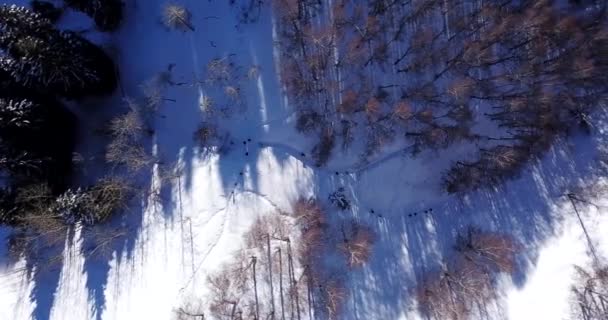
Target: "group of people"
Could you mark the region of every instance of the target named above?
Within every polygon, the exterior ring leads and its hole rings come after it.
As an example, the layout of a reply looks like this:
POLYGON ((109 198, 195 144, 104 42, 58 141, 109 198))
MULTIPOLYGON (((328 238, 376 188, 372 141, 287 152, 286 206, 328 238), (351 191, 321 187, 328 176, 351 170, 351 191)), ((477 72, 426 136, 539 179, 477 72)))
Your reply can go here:
MULTIPOLYGON (((428 208, 428 209, 418 212, 409 213, 408 216, 409 218, 414 217, 418 215, 419 214, 432 214, 433 210, 432 208, 428 208)), ((371 209, 369 210, 370 214, 376 215, 379 218, 383 218, 383 215, 378 213, 376 213, 374 209, 371 209)))

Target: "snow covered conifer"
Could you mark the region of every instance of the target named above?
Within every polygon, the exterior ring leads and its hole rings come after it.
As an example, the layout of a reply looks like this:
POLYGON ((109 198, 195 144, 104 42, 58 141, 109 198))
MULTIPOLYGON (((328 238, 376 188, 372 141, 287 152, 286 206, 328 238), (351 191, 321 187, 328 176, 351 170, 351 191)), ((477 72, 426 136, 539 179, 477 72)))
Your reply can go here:
POLYGON ((65 223, 69 224, 73 224, 81 220, 82 212, 82 208, 87 200, 87 194, 80 189, 75 190, 69 189, 65 192, 56 198, 55 203, 53 210, 58 214, 65 223))
POLYGON ((26 128, 31 126, 35 126, 37 122, 41 121, 41 119, 37 118, 35 114, 40 105, 28 99, 10 98, 4 98, 0 97, 0 132, 4 133, 14 128, 26 128))
POLYGON ((4 41, 14 42, 15 38, 25 34, 40 34, 52 30, 52 26, 49 20, 45 19, 38 14, 25 8, 14 5, 2 5, 0 8, 0 39, 4 47, 6 45, 4 41))
POLYGON ((126 182, 115 178, 107 178, 100 181, 95 185, 89 188, 84 189, 68 190, 62 194, 56 199, 52 210, 61 217, 64 223, 73 224, 77 222, 81 222, 87 225, 91 225, 107 221, 113 213, 122 208, 129 197, 130 189, 126 182))
POLYGON ((0 46, 7 55, 0 57, 0 68, 10 74, 18 84, 38 92, 59 94, 71 98, 77 98, 87 95, 104 94, 112 92, 117 84, 114 72, 114 65, 111 59, 100 49, 85 39, 72 32, 61 32, 53 28, 49 21, 39 15, 21 7, 0 5, 0 46))

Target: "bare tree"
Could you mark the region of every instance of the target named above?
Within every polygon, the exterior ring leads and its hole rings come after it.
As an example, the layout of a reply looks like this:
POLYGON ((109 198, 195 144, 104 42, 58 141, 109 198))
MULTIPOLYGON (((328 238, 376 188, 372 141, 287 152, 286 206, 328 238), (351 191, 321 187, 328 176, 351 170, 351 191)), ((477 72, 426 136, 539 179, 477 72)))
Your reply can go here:
POLYGON ((324 296, 324 310, 327 315, 329 319, 333 320, 338 319, 347 296, 344 287, 342 283, 336 280, 329 282, 322 286, 321 290, 324 296))
POLYGON ((168 85, 176 85, 172 82, 170 70, 166 70, 147 80, 140 86, 143 94, 143 106, 140 107, 134 100, 127 100, 127 103, 131 110, 135 110, 139 112, 140 117, 149 121, 158 111, 165 101, 175 101, 164 97, 164 91, 168 85))
POLYGON ((185 31, 189 30, 191 31, 195 31, 194 27, 191 22, 191 14, 184 6, 176 4, 169 4, 164 7, 163 12, 163 21, 167 27, 179 30, 185 31))
POLYGON ((312 198, 308 199, 300 198, 293 205, 293 214, 299 224, 300 223, 305 227, 309 226, 318 225, 325 223, 325 219, 323 211, 320 205, 317 200, 312 198))
POLYGON ((469 227, 464 233, 460 233, 457 239, 455 249, 467 263, 471 263, 482 269, 485 273, 502 272, 510 274, 515 271, 517 253, 521 250, 521 246, 509 235, 493 232, 484 231, 475 227, 469 227))
POLYGON ((115 246, 128 234, 128 230, 125 228, 100 228, 96 226, 85 226, 83 233, 83 238, 89 241, 87 244, 86 255, 88 257, 103 257, 107 259, 110 259, 116 248, 115 246))
POLYGON ((233 264, 225 265, 219 272, 208 277, 208 282, 210 286, 211 294, 211 300, 209 304, 209 309, 213 317, 220 319, 225 319, 236 320, 238 315, 243 313, 244 304, 247 304, 247 300, 245 297, 249 291, 247 283, 249 271, 252 265, 249 259, 246 255, 237 256, 236 260, 233 264))
POLYGON ((230 86, 236 79, 236 67, 233 61, 231 61, 231 55, 226 57, 213 59, 207 64, 206 69, 206 80, 205 82, 211 85, 215 85, 230 86))
POLYGON ((260 76, 261 68, 259 65, 252 65, 248 70, 247 74, 247 78, 251 80, 255 80, 256 79, 260 76))
POLYGON ((458 270, 449 270, 449 269, 428 276, 421 285, 417 288, 416 295, 419 310, 426 316, 432 319, 448 319, 453 320, 468 319, 473 311, 474 299, 480 297, 485 300, 489 293, 489 287, 485 277, 474 279, 470 277, 465 273, 458 270))
POLYGON ((194 306, 189 304, 178 308, 174 311, 176 320, 205 320, 205 314, 203 311, 201 306, 194 306))
POLYGON ((54 198, 48 186, 41 184, 37 185, 26 186, 18 189, 15 201, 15 206, 17 209, 17 221, 19 225, 23 225, 25 229, 31 231, 24 233, 24 241, 31 244, 35 247, 37 243, 41 243, 45 246, 53 246, 59 244, 64 241, 68 229, 67 225, 63 223, 61 215, 53 210, 54 198))
POLYGON ((255 220, 249 230, 244 234, 245 241, 248 248, 264 248, 267 240, 267 235, 269 235, 271 239, 285 241, 290 233, 290 227, 287 221, 282 215, 274 213, 263 215, 255 220))
POLYGON ((146 151, 143 142, 144 135, 152 132, 144 123, 138 106, 131 101, 127 101, 130 109, 127 113, 116 117, 110 121, 109 128, 110 139, 112 139, 106 148, 106 160, 110 163, 117 165, 123 166, 134 172, 138 171, 150 165, 155 160, 146 151))
POLYGON ((344 254, 347 260, 347 264, 351 267, 360 267, 368 261, 371 254, 371 250, 374 240, 373 231, 367 227, 354 223, 349 229, 349 233, 347 236, 343 226, 344 242, 339 247, 340 251, 344 254))
POLYGON ((490 149, 482 150, 479 159, 471 162, 457 161, 454 165, 445 175, 443 183, 446 190, 450 193, 460 193, 476 189, 485 186, 495 186, 510 177, 516 174, 519 170, 531 156, 531 152, 530 148, 524 145, 514 145, 508 146, 500 145, 490 149))
POLYGON ((565 196, 567 196, 573 208, 579 224, 585 235, 589 249, 594 260, 594 264, 599 265, 600 261, 594 245, 590 235, 586 227, 582 217, 576 204, 580 202, 585 203, 590 203, 573 193, 569 193, 565 196))
POLYGON ((442 271, 429 274, 416 290, 416 295, 419 309, 422 313, 431 318, 438 319, 469 319, 473 314, 486 312, 486 305, 496 299, 496 274, 501 273, 513 274, 515 270, 516 256, 520 249, 520 245, 509 235, 484 231, 474 227, 470 227, 464 232, 459 234, 455 248, 456 252, 452 259, 443 264, 442 271))
POLYGON ((604 320, 608 319, 608 265, 594 267, 591 271, 575 265, 577 276, 577 283, 572 286, 571 291, 571 308, 574 318, 585 320, 604 320))
POLYGON ((111 120, 109 125, 110 135, 113 137, 118 137, 126 139, 138 139, 143 136, 146 129, 139 113, 134 107, 127 113, 121 116, 119 116, 111 120))

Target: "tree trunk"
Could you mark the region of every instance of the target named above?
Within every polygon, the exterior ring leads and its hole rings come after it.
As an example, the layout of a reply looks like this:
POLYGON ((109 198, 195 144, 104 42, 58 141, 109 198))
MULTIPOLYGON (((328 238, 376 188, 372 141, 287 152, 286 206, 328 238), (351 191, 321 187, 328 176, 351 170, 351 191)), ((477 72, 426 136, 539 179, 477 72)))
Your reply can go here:
POLYGON ((259 317, 259 304, 257 287, 256 268, 257 258, 254 256, 252 256, 252 261, 253 269, 252 267, 254 285, 255 303, 255 310, 256 314, 255 319, 257 320, 261 319, 259 317))
POLYGON ((594 259, 594 266, 599 266, 599 260, 596 253, 595 248, 585 226, 583 221, 577 208, 575 202, 576 198, 574 194, 570 193, 567 195, 572 205, 585 236, 594 259))
POLYGON ((272 262, 270 244, 270 236, 271 235, 267 234, 267 255, 268 261, 269 279, 270 289, 271 311, 271 319, 274 320, 275 318, 275 309, 274 296, 273 281, 272 266, 272 262))
POLYGON ((290 320, 294 320, 294 309, 295 311, 293 292, 294 294, 293 285, 291 281, 291 276, 292 272, 291 265, 289 262, 291 259, 291 253, 289 249, 289 240, 288 243, 288 276, 289 292, 290 312, 290 320))
POLYGON ((281 320, 285 320, 284 302, 283 291, 282 277, 283 279, 282 271, 282 256, 281 249, 279 246, 278 250, 279 262, 279 285, 281 309, 281 320))
POLYGON ((312 320, 312 314, 313 314, 312 310, 312 306, 314 303, 312 288, 312 282, 310 277, 308 275, 307 278, 307 282, 308 302, 308 306, 309 320, 312 320))
POLYGON ((299 297, 299 293, 297 287, 297 283, 295 279, 295 270, 293 264, 293 260, 291 248, 291 243, 289 240, 288 245, 288 252, 290 269, 291 269, 290 281, 292 284, 292 291, 295 296, 296 311, 297 319, 301 320, 300 310, 299 297))

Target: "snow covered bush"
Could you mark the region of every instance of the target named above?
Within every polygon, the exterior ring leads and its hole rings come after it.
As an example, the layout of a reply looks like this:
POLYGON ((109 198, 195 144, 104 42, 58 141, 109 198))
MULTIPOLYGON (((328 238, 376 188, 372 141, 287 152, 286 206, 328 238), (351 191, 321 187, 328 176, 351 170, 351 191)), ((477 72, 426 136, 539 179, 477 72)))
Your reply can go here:
POLYGON ((350 204, 347 198, 345 192, 345 188, 341 187, 337 190, 333 192, 328 196, 328 200, 337 207, 341 210, 347 210, 350 208, 350 204))
POLYGON ((123 4, 121 0, 65 0, 66 5, 75 9, 83 12, 92 18, 100 31, 114 31, 119 27, 123 17, 123 4))
POLYGON ((176 4, 169 4, 164 7, 163 12, 163 21, 166 26, 173 29, 184 31, 195 31, 194 27, 191 22, 191 13, 184 6, 176 4))
POLYGON ((0 56, 0 69, 5 70, 22 86, 44 93, 56 94, 71 98, 83 97, 87 95, 106 94, 112 92, 117 86, 114 63, 102 50, 73 32, 56 30, 49 22, 38 14, 21 7, 2 5, 0 9, 0 46, 7 56, 0 56))

